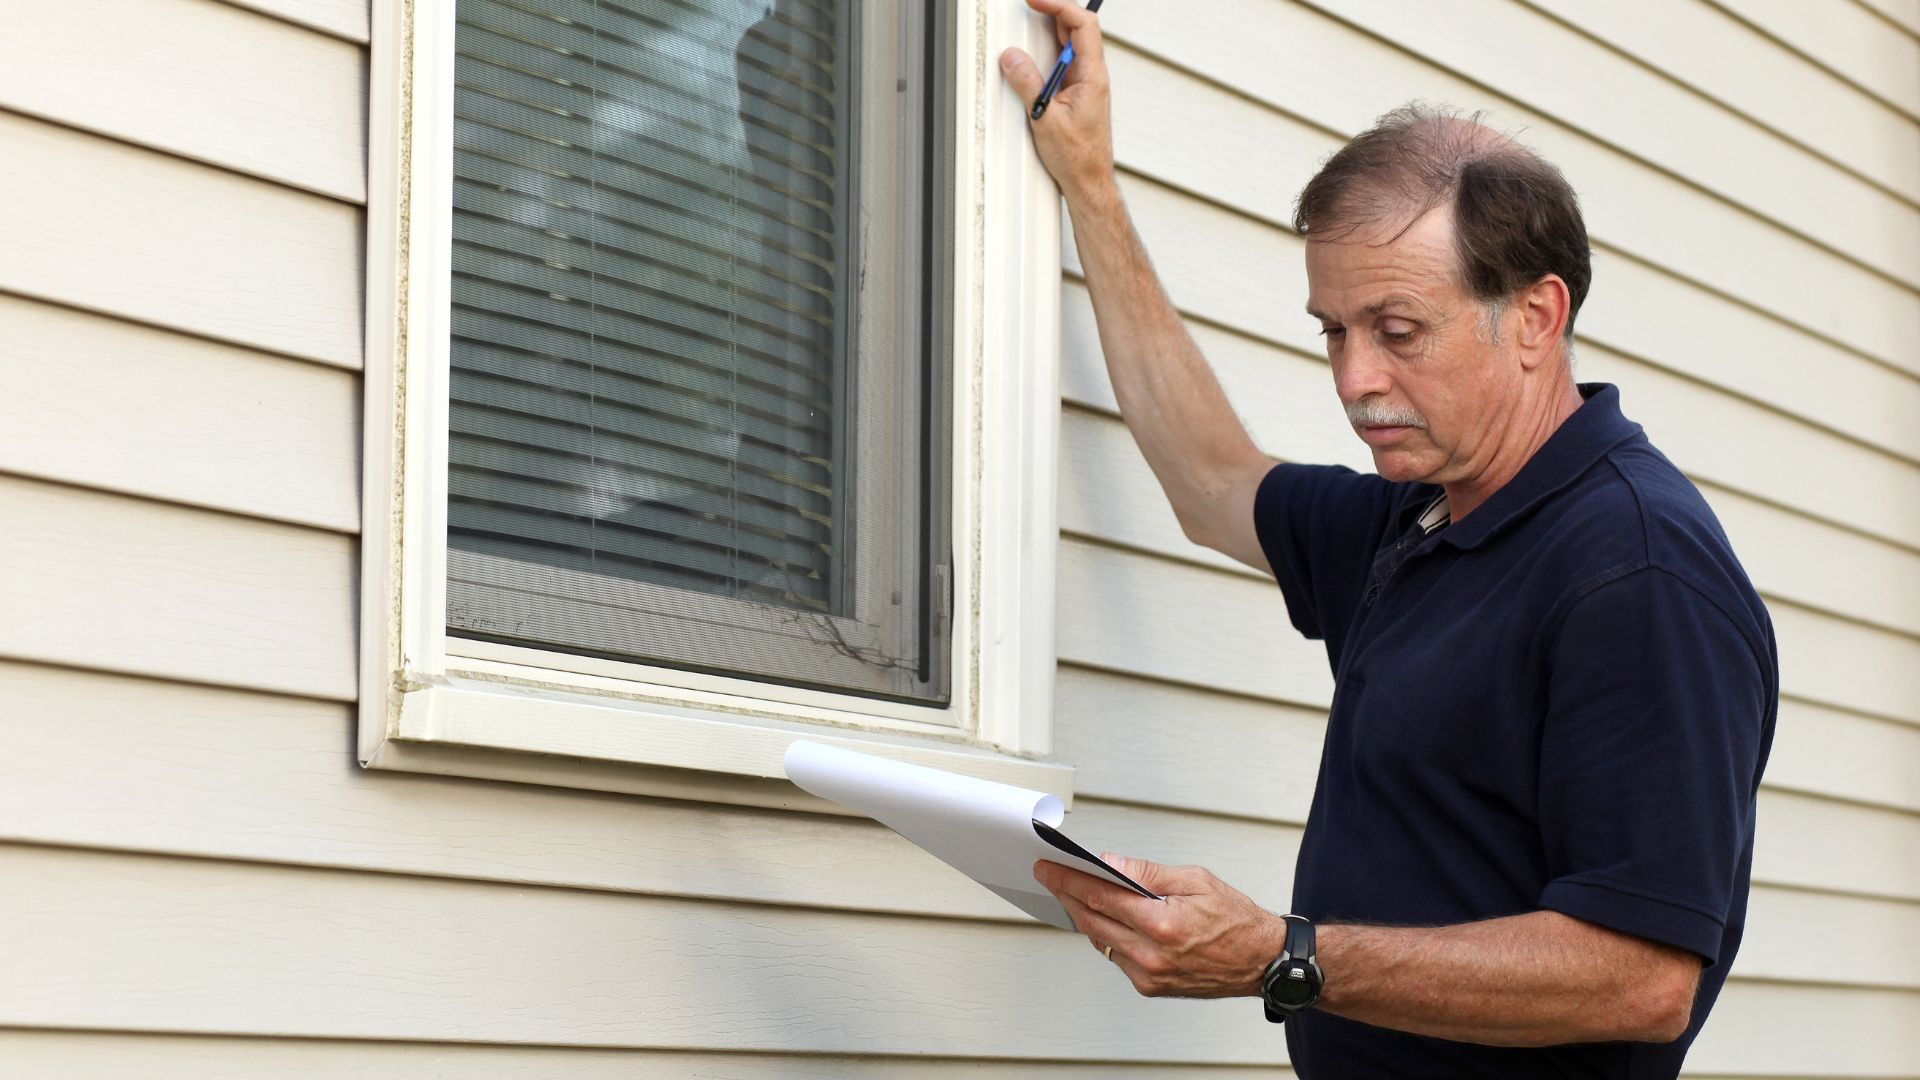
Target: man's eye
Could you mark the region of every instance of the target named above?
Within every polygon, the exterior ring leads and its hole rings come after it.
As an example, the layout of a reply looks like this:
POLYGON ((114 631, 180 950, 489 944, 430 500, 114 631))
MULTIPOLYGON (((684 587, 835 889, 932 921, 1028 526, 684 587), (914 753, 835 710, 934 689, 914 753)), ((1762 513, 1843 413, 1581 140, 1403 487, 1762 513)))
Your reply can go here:
POLYGON ((1323 326, 1319 332, 1321 336, 1332 337, 1337 337, 1343 335, 1345 331, 1344 327, 1325 327, 1323 326))

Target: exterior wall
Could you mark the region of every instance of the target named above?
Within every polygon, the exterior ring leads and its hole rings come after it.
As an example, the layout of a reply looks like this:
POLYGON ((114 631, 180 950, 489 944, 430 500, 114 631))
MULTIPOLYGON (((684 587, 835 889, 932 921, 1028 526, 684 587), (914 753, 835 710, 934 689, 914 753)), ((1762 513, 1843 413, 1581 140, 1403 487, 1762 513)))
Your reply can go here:
MULTIPOLYGON (((883 830, 857 821, 427 776, 364 773, 352 766, 364 174, 365 6, 354 0, 0 2, 0 571, 0 1059, 10 1075, 421 1075, 1172 1078, 1284 1075, 1282 1042, 1247 1003, 1142 1002, 1077 938, 1013 921, 1007 908, 883 830)), ((1290 460, 1366 461, 1338 414, 1311 323, 1288 203, 1317 161, 1380 111, 1416 95, 1491 110, 1563 166, 1588 203, 1598 272, 1579 347, 1582 377, 1621 383, 1625 407, 1709 494, 1776 617, 1786 695, 1764 802, 1748 942, 1692 1062, 1698 1075, 1920 1077, 1920 478, 1920 19, 1909 2, 1828 0, 1816 22, 1791 0, 1390 4, 1373 0, 1146 2, 1110 6, 1118 150, 1135 215, 1176 299, 1263 447, 1290 460)), ((1282 909, 1331 685, 1318 647, 1292 635, 1272 584, 1185 542, 1113 409, 1070 243, 1066 244, 1057 755, 1081 770, 1074 833, 1092 844, 1209 868, 1282 909)))

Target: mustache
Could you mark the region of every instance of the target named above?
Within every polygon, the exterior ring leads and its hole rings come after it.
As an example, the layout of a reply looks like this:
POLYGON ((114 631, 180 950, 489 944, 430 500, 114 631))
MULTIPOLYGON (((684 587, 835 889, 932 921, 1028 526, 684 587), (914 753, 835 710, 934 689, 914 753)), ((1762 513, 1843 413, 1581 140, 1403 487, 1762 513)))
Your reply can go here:
POLYGON ((1401 426, 1425 429, 1427 425, 1423 417, 1409 408, 1392 404, 1376 398, 1365 398, 1345 406, 1345 411, 1350 423, 1356 427, 1373 426, 1401 426))

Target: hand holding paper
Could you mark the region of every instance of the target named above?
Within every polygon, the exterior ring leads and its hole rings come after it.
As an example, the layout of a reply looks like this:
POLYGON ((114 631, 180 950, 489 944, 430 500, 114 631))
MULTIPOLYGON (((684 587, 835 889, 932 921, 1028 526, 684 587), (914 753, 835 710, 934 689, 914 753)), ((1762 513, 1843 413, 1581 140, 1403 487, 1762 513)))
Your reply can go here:
POLYGON ((1085 933, 1096 949, 1112 948, 1111 958, 1145 996, 1224 997, 1256 993, 1259 973, 1285 937, 1281 920, 1201 867, 1165 867, 1148 861, 1095 856, 1058 832, 1065 814, 1060 799, 1043 793, 801 740, 789 747, 784 760, 789 778, 804 790, 875 818, 1042 922, 1085 933))
POLYGON ((1108 958, 1120 967, 1143 997, 1220 998, 1258 994, 1259 978, 1267 962, 1279 953, 1286 935, 1282 920, 1201 866, 1172 867, 1108 854, 1104 859, 1163 897, 1159 902, 1148 902, 1094 878, 1052 863, 1038 867, 1036 876, 1061 902, 1097 951, 1113 950, 1108 958))

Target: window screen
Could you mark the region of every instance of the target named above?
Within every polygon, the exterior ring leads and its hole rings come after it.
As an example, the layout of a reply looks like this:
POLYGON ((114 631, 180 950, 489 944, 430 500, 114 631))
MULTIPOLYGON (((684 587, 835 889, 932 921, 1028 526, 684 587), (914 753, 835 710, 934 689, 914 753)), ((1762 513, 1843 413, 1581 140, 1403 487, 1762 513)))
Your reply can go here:
POLYGON ((938 6, 897 0, 457 0, 448 615, 450 634, 918 701, 946 699, 947 518, 946 136, 938 6))

